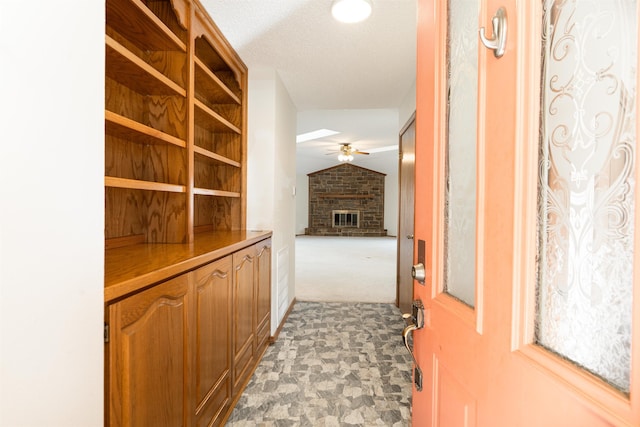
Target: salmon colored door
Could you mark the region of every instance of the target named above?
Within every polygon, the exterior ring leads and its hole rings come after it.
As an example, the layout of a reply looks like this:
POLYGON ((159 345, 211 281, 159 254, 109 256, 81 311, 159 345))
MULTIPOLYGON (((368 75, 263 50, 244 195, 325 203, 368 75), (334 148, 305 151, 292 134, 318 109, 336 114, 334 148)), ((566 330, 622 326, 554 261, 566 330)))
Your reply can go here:
POLYGON ((418 14, 415 243, 424 242, 425 284, 414 281, 414 298, 423 302, 425 327, 413 331, 414 354, 422 376, 422 390, 413 389, 412 426, 546 427, 551 426, 640 426, 640 235, 638 151, 638 3, 634 0, 478 0, 418 0, 418 14), (507 37, 503 56, 482 45, 478 32, 482 26, 489 46, 499 33, 507 37))

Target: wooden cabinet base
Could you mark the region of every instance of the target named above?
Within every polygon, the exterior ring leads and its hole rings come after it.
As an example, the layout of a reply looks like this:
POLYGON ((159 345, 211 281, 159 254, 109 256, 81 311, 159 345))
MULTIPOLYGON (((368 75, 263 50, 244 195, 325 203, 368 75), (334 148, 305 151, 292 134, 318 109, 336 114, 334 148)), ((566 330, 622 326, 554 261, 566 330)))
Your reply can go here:
POLYGON ((270 283, 264 270, 270 263, 271 239, 267 233, 266 239, 248 243, 245 247, 239 242, 235 251, 156 283, 145 286, 130 294, 107 301, 106 311, 108 330, 105 349, 106 395, 105 426, 215 426, 224 424, 266 350, 269 340, 270 322, 257 323, 258 289, 270 294, 270 283))

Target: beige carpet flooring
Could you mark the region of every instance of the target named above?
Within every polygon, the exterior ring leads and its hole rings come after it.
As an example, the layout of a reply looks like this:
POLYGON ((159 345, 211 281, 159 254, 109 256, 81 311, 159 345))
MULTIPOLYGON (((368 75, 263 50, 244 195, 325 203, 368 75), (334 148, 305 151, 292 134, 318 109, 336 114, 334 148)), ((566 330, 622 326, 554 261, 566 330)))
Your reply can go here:
POLYGON ((395 303, 396 295, 396 270, 397 242, 395 237, 338 237, 316 236, 297 236, 295 253, 296 273, 296 289, 295 293, 297 301, 351 302, 384 303, 395 303))

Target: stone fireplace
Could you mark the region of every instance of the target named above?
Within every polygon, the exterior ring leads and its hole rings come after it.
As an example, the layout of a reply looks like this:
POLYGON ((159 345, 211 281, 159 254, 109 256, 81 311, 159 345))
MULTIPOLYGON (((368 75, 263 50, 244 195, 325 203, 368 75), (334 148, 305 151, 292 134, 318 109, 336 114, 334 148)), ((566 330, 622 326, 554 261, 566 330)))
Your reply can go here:
POLYGON ((349 163, 345 163, 337 166, 308 174, 309 178, 309 226, 304 233, 308 235, 343 236, 387 236, 387 231, 384 227, 384 200, 385 174, 360 167, 349 163))

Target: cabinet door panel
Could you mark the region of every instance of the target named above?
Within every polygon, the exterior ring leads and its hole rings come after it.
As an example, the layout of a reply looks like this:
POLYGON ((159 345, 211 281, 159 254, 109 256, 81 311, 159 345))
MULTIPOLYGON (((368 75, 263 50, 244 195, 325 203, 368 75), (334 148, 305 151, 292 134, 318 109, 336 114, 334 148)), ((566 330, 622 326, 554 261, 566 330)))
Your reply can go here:
POLYGON ((230 325, 231 305, 232 263, 232 256, 222 259, 195 270, 196 288, 196 351, 195 372, 197 408, 197 425, 205 425, 222 414, 230 401, 231 333, 230 325))
POLYGON ((255 296, 254 285, 255 245, 234 253, 233 258, 233 269, 234 275, 233 290, 233 348, 234 372, 233 387, 234 391, 240 387, 248 374, 250 366, 254 356, 255 346, 254 336, 255 315, 254 300, 255 296))
POLYGON ((271 295, 271 239, 262 242, 257 245, 257 260, 256 265, 257 269, 256 278, 256 291, 257 339, 257 349, 258 353, 266 343, 270 333, 271 295))
POLYGON ((109 314, 112 332, 109 355, 111 404, 110 411, 110 426, 175 426, 188 424, 187 402, 188 394, 188 360, 187 356, 188 341, 187 336, 189 305, 187 276, 183 275, 110 305, 109 314))

